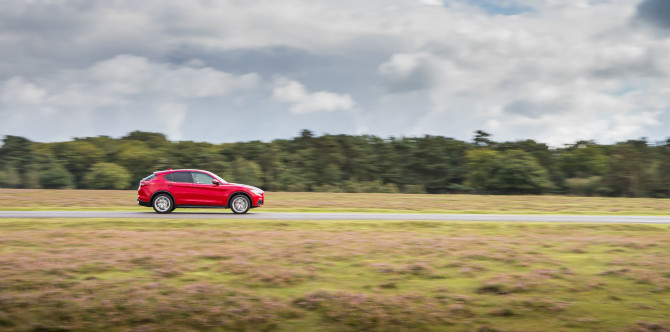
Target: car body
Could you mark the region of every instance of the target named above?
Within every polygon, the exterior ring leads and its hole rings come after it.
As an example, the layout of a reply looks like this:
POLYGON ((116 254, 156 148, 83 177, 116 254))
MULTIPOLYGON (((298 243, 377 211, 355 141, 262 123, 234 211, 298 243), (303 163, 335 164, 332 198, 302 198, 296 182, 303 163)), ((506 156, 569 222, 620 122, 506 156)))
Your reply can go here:
POLYGON ((210 171, 191 169, 171 170, 158 171, 140 181, 138 192, 138 204, 142 206, 153 207, 157 213, 170 213, 176 208, 230 208, 236 214, 246 213, 249 209, 262 206, 264 202, 264 191, 255 187, 242 184, 229 183, 210 171))

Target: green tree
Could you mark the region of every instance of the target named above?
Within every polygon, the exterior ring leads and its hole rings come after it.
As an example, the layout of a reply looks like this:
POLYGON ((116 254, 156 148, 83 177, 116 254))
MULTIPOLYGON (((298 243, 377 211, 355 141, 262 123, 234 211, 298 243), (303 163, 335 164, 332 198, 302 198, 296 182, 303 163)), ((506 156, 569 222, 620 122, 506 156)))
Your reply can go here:
POLYGON ((153 149, 159 149, 165 147, 170 144, 165 135, 161 133, 146 132, 140 131, 133 131, 127 135, 122 138, 122 140, 129 141, 140 141, 145 143, 149 147, 153 149))
POLYGON ((187 141, 180 141, 170 145, 165 155, 167 160, 167 168, 175 169, 180 168, 211 169, 217 168, 224 159, 224 157, 221 153, 221 147, 210 143, 187 141))
MULTIPOLYGON (((536 142, 533 140, 528 139, 526 140, 521 140, 513 142, 508 142, 496 143, 493 148, 498 151, 519 150, 526 152, 532 155, 543 168, 548 172, 549 180, 554 183, 555 183, 561 186, 565 178, 556 165, 555 151, 553 151, 545 144, 536 142)), ((551 187, 553 190, 553 185, 551 187)))
POLYGON ((573 177, 584 178, 603 175, 607 170, 608 164, 608 158, 604 151, 598 146, 584 142, 579 142, 568 150, 561 153, 558 158, 558 164, 559 168, 567 178, 575 178, 573 177))
POLYGON ((52 146, 52 150, 57 159, 61 162, 70 173, 74 175, 76 184, 78 188, 84 187, 84 177, 92 166, 97 163, 102 162, 106 160, 106 153, 92 143, 85 141, 71 141, 69 142, 57 143, 52 146))
POLYGON ((138 181, 157 170, 157 168, 163 155, 162 151, 148 147, 143 141, 130 141, 122 143, 115 162, 127 169, 131 175, 131 181, 138 181))
POLYGON ((115 159, 120 147, 124 142, 123 140, 115 139, 109 136, 101 135, 103 136, 80 138, 75 138, 74 142, 85 142, 93 144, 98 150, 102 153, 104 161, 113 162, 115 159))
POLYGON ((476 148, 478 149, 469 150, 466 154, 468 174, 466 184, 478 191, 482 191, 488 188, 491 178, 491 174, 498 158, 500 157, 501 153, 487 148, 476 148))
POLYGON ((57 189, 72 188, 74 185, 74 178, 65 168, 60 165, 53 165, 52 167, 42 173, 39 178, 39 181, 42 187, 48 189, 57 189))
POLYGON ((541 193, 545 188, 549 187, 550 183, 547 170, 529 153, 519 150, 507 150, 495 162, 491 174, 491 178, 488 187, 495 192, 507 194, 520 194, 541 193))
POLYGON ((4 169, 0 169, 0 187, 7 188, 18 188, 21 182, 21 179, 18 173, 14 167, 5 167, 4 169))
POLYGON ((648 187, 651 181, 651 168, 649 151, 646 142, 640 141, 629 141, 624 143, 620 143, 613 147, 609 161, 608 171, 604 176, 603 183, 609 190, 608 194, 619 196, 626 196, 633 197, 646 196, 648 193, 648 187))
POLYGON ((490 134, 486 132, 481 130, 477 130, 475 133, 475 136, 473 140, 475 145, 478 146, 490 146, 494 144, 495 143, 488 138, 492 136, 490 134))
POLYGON ((231 182, 242 183, 257 186, 259 186, 261 182, 262 172, 260 167, 257 163, 247 160, 242 157, 237 157, 231 165, 231 168, 229 169, 228 176, 231 182))
POLYGON ((38 185, 34 179, 35 157, 33 142, 23 137, 7 135, 3 141, 2 147, 0 147, 0 167, 6 174, 5 185, 20 188, 34 188, 38 185), (14 178, 14 171, 16 174, 16 178, 14 178))
POLYGON ((265 146, 265 151, 261 154, 259 163, 262 168, 263 176, 263 188, 273 191, 280 190, 281 185, 279 182, 279 174, 284 167, 281 161, 281 152, 277 144, 273 142, 265 146))
POLYGON ((421 138, 406 138, 397 143, 399 148, 397 152, 400 157, 397 161, 402 164, 404 176, 402 185, 413 184, 420 184, 430 193, 441 193, 448 192, 453 188, 453 184, 462 184, 467 174, 465 167, 466 152, 472 147, 467 143, 449 138, 438 136, 425 136, 421 138))
POLYGON ((95 189, 127 189, 131 175, 124 167, 113 163, 100 162, 92 166, 89 172, 85 175, 84 184, 86 188, 95 189))
POLYGON ((659 191, 666 197, 670 197, 670 138, 665 143, 657 148, 658 157, 659 161, 655 178, 657 180, 658 186, 659 191))

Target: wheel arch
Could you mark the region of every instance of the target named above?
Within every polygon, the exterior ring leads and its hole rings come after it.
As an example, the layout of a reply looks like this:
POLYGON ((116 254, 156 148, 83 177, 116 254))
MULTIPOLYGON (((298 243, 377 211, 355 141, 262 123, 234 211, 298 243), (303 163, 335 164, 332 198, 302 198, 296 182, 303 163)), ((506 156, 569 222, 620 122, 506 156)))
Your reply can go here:
POLYGON ((150 203, 151 204, 153 205, 154 199, 157 195, 161 194, 165 194, 169 195, 172 200, 172 204, 175 206, 176 206, 176 202, 174 197, 170 192, 166 191, 157 191, 151 196, 150 203))
POLYGON ((230 207, 231 202, 234 197, 240 195, 240 194, 245 196, 247 197, 249 201, 250 207, 253 207, 253 201, 251 197, 247 192, 243 191, 236 191, 230 195, 227 202, 226 207, 230 207))

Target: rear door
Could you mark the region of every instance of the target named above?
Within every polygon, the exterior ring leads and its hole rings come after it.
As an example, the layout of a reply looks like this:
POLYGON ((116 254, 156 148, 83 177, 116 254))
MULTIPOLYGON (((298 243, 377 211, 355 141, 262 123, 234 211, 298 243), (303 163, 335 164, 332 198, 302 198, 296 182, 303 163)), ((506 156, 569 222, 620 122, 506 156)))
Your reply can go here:
POLYGON ((175 199, 175 205, 198 205, 197 189, 192 179, 191 172, 184 171, 182 172, 174 172, 166 175, 165 178, 168 189, 173 195, 175 199))
POLYGON ((213 182, 214 178, 208 174, 201 172, 192 172, 192 176, 197 192, 198 205, 208 205, 225 206, 227 202, 226 190, 227 186, 220 184, 216 186, 213 182))

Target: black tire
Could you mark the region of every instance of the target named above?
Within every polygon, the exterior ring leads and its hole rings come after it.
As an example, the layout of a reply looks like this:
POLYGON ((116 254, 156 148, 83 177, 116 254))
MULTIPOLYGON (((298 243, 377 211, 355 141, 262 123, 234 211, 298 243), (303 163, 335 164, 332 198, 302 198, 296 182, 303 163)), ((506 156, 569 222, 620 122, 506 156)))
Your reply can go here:
POLYGON ((153 198, 152 202, 152 206, 156 213, 162 214, 171 213, 174 209, 174 202, 170 196, 166 194, 158 194, 153 198))
POLYGON ((251 206, 251 202, 249 198, 246 196, 242 194, 238 194, 231 199, 231 202, 230 207, 233 213, 238 214, 244 214, 248 212, 251 206))

